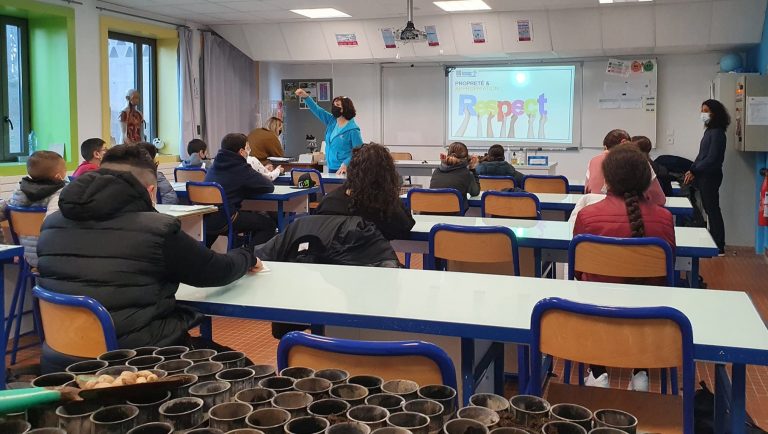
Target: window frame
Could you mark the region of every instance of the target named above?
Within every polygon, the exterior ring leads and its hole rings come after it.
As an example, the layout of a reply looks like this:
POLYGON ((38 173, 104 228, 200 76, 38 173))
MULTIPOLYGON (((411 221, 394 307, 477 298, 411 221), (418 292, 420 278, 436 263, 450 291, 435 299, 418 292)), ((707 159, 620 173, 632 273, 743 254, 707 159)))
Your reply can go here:
MULTIPOLYGON (((146 113, 145 104, 149 104, 151 115, 149 136, 145 139, 150 142, 156 137, 158 137, 157 86, 158 75, 157 66, 157 40, 109 30, 108 34, 107 47, 109 47, 109 40, 118 40, 134 44, 135 49, 134 51, 136 59, 142 59, 134 62, 134 77, 136 77, 136 91, 142 92, 144 75, 142 67, 144 45, 151 46, 150 61, 151 78, 150 85, 151 96, 141 94, 141 111, 143 116, 146 113)), ((107 53, 107 59, 109 59, 109 53, 107 53)))
POLYGON ((27 156, 29 152, 27 140, 30 133, 33 129, 31 123, 31 96, 30 92, 29 31, 28 21, 22 18, 0 15, 0 52, 3 60, 0 64, 0 109, 2 109, 2 115, 0 131, 0 162, 17 162, 19 157, 27 156), (6 28, 7 24, 20 28, 20 38, 19 43, 20 49, 21 81, 21 100, 22 104, 21 125, 14 125, 12 129, 22 128, 20 152, 10 152, 10 123, 5 120, 9 111, 8 78, 7 49, 7 41, 6 28))

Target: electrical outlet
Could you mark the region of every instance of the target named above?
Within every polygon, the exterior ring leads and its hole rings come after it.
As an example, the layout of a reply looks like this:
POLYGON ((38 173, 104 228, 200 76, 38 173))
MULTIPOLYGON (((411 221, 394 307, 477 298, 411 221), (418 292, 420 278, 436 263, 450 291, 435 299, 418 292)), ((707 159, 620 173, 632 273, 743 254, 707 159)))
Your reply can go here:
POLYGON ((673 145, 674 143, 674 137, 670 136, 666 138, 666 144, 669 145, 673 145))

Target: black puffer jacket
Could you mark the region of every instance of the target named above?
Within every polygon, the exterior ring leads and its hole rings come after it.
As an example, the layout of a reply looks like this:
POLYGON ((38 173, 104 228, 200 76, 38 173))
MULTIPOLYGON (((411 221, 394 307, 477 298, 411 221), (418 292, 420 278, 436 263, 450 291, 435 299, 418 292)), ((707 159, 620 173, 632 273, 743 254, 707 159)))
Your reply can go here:
POLYGON ((219 286, 227 284, 242 276, 255 262, 253 254, 245 250, 235 250, 225 255, 212 252, 180 230, 180 222, 175 218, 155 211, 146 188, 130 173, 102 169, 80 176, 62 191, 59 202, 60 211, 45 219, 38 245, 40 286, 55 292, 93 297, 111 313, 120 346, 124 348, 171 345, 183 340, 189 327, 198 321, 199 313, 176 304, 175 295, 180 282, 196 286, 219 286))
POLYGON ((289 224, 285 231, 266 243, 255 248, 255 255, 263 260, 328 264, 389 267, 399 267, 399 261, 390 243, 373 224, 364 220, 360 217, 352 216, 313 215, 300 218, 289 224))

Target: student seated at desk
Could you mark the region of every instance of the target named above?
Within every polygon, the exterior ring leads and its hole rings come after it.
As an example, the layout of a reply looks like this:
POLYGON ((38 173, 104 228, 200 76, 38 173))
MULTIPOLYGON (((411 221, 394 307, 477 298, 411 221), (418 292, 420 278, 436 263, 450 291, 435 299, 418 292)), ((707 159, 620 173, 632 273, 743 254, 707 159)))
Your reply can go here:
POLYGON ((524 175, 516 170, 512 165, 505 160, 505 152, 503 147, 499 144, 495 144, 490 147, 486 156, 481 161, 476 170, 477 170, 478 175, 495 176, 513 176, 516 187, 522 187, 524 175))
MULTIPOLYGON (((157 188, 163 204, 178 204, 178 198, 175 191, 170 183, 163 173, 157 170, 157 188)), ((154 161, 155 161, 157 153, 157 148, 152 144, 145 142, 141 142, 137 144, 143 147, 154 161)), ((155 163, 157 167, 157 162, 155 162, 155 163)))
MULTIPOLYGON (((651 182, 651 169, 645 156, 632 144, 621 144, 613 148, 606 156, 602 164, 602 169, 609 192, 605 198, 580 210, 575 220, 573 235, 590 234, 613 237, 631 238, 640 237, 656 237, 666 241, 674 250, 675 244, 674 222, 671 214, 668 210, 645 199, 642 192, 647 190, 651 182)), ((665 280, 659 281, 655 279, 627 279, 582 273, 576 273, 577 280, 623 283, 648 284, 665 284, 665 280)), ((607 371, 604 367, 593 366, 584 384, 600 387, 608 387, 609 383, 607 371)), ((630 390, 648 390, 648 378, 646 370, 636 370, 630 385, 630 390)))
POLYGON ((247 158, 247 163, 257 172, 267 177, 270 181, 274 181, 276 179, 285 172, 284 168, 279 164, 276 168, 271 164, 267 164, 265 165, 260 162, 260 160, 255 157, 249 155, 247 158))
POLYGON ((593 193, 602 194, 606 193, 606 187, 602 167, 603 162, 611 149, 616 146, 623 143, 629 143, 631 139, 630 135, 625 131, 620 129, 616 129, 611 131, 605 136, 603 141, 604 151, 591 159, 588 165, 585 181, 585 194, 593 193))
POLYGON ((98 170, 102 159, 107 149, 106 144, 101 138, 91 138, 83 141, 80 148, 81 150, 81 154, 84 160, 76 169, 73 174, 73 178, 81 175, 90 171, 98 170))
POLYGON ((182 160, 182 167, 201 168, 210 164, 206 143, 200 139, 191 139, 187 146, 188 159, 182 160))
MULTIPOLYGON (((35 151, 27 161, 28 176, 21 179, 18 189, 14 191, 8 202, 0 200, 0 220, 6 220, 6 205, 28 208, 39 207, 48 209, 46 216, 59 210, 59 196, 66 183, 66 164, 64 160, 58 153, 50 151, 35 151)), ((38 237, 24 237, 19 240, 25 251, 24 257, 32 268, 37 267, 37 247, 38 237)))
MULTIPOLYGON (((154 161, 142 147, 134 145, 118 145, 107 151, 100 169, 79 177, 63 190, 60 199, 60 212, 49 217, 44 224, 38 246, 40 277, 38 281, 41 286, 54 292, 92 297, 102 304, 111 314, 121 349, 148 346, 184 345, 196 348, 217 346, 209 341, 191 337, 186 332, 203 318, 199 312, 176 304, 175 295, 180 283, 203 287, 221 286, 237 280, 248 272, 258 270, 262 265, 248 249, 234 249, 226 254, 218 254, 206 248, 184 232, 178 219, 155 211, 156 173, 154 161)), ((43 364, 64 357, 43 346, 43 364)))
MULTIPOLYGON (((251 233, 251 242, 257 245, 266 242, 274 236, 277 226, 273 219, 266 214, 258 212, 240 211, 243 200, 261 194, 274 192, 274 186, 269 179, 255 171, 246 161, 250 153, 250 148, 246 135, 238 133, 229 133, 221 140, 221 148, 206 175, 205 182, 215 182, 221 185, 225 192, 233 221, 235 233, 251 233)), ((227 234, 227 223, 223 210, 219 212, 205 215, 206 237, 209 247, 214 243, 218 235, 227 234)))
POLYGON ((453 188, 459 191, 463 198, 463 208, 467 209, 467 194, 474 196, 480 194, 480 187, 478 175, 475 169, 478 164, 478 159, 475 155, 470 158, 466 145, 460 142, 453 142, 448 149, 448 154, 440 154, 441 163, 439 167, 433 171, 430 183, 430 188, 453 188))
POLYGON ((396 169, 392 157, 386 148, 378 144, 372 143, 353 150, 347 177, 343 186, 332 191, 323 198, 316 211, 317 215, 336 215, 359 216, 373 223, 386 239, 408 239, 415 222, 409 211, 405 207, 399 196, 401 178, 396 169))

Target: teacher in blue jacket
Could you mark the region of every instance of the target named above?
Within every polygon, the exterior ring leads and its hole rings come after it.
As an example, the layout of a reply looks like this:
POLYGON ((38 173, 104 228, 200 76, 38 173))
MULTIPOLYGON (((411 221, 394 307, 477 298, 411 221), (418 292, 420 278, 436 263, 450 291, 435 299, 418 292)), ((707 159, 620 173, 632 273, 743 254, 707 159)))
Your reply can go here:
POLYGON ((309 109, 326 126, 325 139, 326 145, 325 156, 329 171, 340 175, 346 173, 352 156, 353 149, 362 146, 363 140, 359 128, 354 119, 356 112, 352 100, 342 95, 333 99, 331 113, 318 106, 305 90, 297 89, 295 93, 298 97, 302 98, 309 109))

